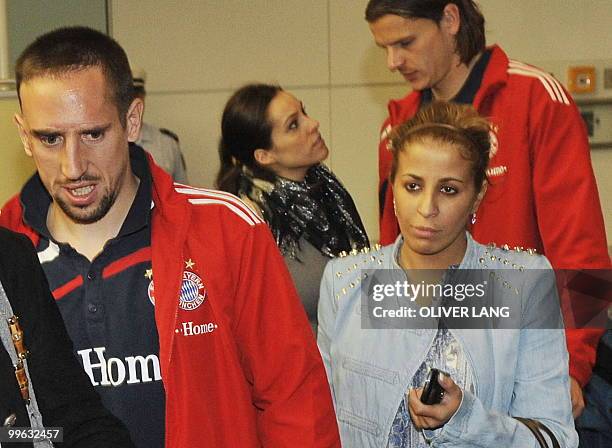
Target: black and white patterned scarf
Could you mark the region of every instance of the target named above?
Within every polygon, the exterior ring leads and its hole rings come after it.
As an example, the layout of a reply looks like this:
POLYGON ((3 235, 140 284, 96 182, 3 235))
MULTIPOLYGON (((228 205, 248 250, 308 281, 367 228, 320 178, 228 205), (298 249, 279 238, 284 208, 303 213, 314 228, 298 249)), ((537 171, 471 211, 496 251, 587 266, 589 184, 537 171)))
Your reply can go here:
POLYGON ((279 177, 273 182, 254 177, 251 171, 243 166, 238 195, 247 198, 255 203, 261 210, 283 255, 295 259, 299 248, 299 241, 302 237, 327 256, 333 257, 344 251, 358 250, 370 245, 363 225, 352 198, 340 182, 327 167, 321 164, 309 169, 303 181, 299 182, 279 177))

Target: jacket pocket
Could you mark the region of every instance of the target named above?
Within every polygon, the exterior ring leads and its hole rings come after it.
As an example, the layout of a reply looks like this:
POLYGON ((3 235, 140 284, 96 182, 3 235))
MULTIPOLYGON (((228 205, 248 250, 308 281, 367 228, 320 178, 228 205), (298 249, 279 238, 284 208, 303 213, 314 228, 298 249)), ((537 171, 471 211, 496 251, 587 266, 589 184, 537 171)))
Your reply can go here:
POLYGON ((399 374, 398 372, 386 369, 373 365, 354 359, 347 357, 345 357, 342 363, 343 368, 349 371, 394 385, 398 383, 399 379, 399 374))
POLYGON ((338 408, 337 413, 337 417, 340 422, 350 426, 357 429, 364 431, 376 436, 380 435, 381 428, 377 422, 364 418, 353 413, 347 410, 342 408, 338 408))

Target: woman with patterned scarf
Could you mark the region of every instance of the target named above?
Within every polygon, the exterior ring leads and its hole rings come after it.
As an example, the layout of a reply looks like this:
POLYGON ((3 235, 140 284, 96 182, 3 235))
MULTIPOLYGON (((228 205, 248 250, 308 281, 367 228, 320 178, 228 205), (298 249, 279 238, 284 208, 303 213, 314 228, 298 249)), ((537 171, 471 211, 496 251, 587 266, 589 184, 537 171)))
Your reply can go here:
POLYGON ((317 308, 320 280, 327 261, 343 252, 361 249, 369 245, 368 237, 352 199, 337 178, 321 162, 326 159, 329 151, 319 131, 319 122, 308 116, 302 103, 279 86, 262 84, 252 84, 243 87, 232 95, 225 107, 222 118, 222 135, 219 147, 221 166, 216 182, 217 188, 237 195, 251 206, 268 224, 291 273, 310 321, 316 331, 317 308))

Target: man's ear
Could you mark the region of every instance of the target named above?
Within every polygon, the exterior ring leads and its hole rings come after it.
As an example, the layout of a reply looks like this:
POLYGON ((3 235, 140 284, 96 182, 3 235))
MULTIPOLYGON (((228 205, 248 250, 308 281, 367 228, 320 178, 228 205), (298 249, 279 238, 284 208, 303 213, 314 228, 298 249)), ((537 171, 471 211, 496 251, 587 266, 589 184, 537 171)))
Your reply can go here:
POLYGON ((262 166, 268 166, 272 164, 276 161, 274 154, 269 150, 259 148, 254 151, 254 158, 257 163, 262 166))
POLYGON ((126 116, 126 124, 128 140, 130 142, 135 142, 139 138, 142 121, 143 112, 144 108, 144 104, 141 98, 134 98, 128 109, 126 116))
POLYGON ((32 153, 30 145, 30 141, 29 136, 25 129, 25 125, 23 117, 20 113, 15 113, 13 120, 16 125, 18 129, 19 136, 21 140, 24 150, 27 156, 32 157, 32 153))
POLYGON ((461 23, 461 16, 458 8, 455 3, 448 3, 444 8, 442 17, 440 21, 440 26, 444 29, 450 34, 454 36, 458 34, 461 23))

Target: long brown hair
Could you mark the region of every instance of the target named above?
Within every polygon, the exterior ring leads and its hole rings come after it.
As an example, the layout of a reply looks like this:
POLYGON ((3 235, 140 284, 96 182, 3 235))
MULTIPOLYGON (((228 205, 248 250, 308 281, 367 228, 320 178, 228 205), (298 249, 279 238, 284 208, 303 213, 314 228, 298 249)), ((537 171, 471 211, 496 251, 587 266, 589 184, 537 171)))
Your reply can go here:
POLYGON ((221 138, 219 144, 220 169, 216 178, 216 188, 236 194, 239 187, 238 183, 242 166, 248 167, 257 177, 272 181, 276 178, 273 173, 261 166, 255 161, 254 154, 256 149, 269 149, 272 145, 271 136, 272 128, 267 115, 269 104, 283 88, 276 85, 260 84, 249 84, 236 91, 229 99, 224 109, 221 122, 221 138))

